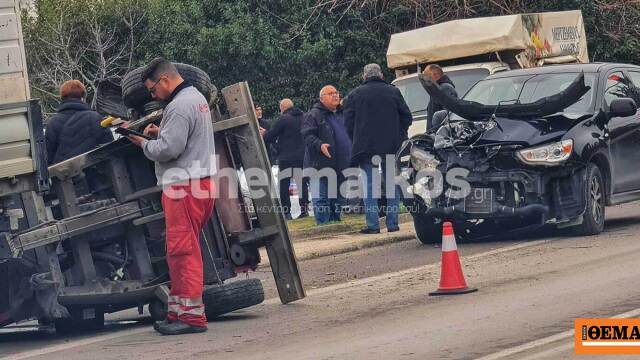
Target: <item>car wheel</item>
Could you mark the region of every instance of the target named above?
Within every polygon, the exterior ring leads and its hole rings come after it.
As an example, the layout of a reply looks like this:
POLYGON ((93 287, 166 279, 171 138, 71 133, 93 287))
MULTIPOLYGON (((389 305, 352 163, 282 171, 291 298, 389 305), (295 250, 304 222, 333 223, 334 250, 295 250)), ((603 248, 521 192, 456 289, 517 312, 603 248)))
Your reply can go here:
POLYGON ((205 288, 203 295, 206 316, 210 320, 221 315, 237 310, 260 304, 264 301, 264 291, 260 279, 253 279, 240 280, 221 285, 215 285, 205 288))
MULTIPOLYGON (((121 83, 123 102, 127 107, 142 110, 145 104, 153 100, 142 79, 142 74, 145 68, 144 66, 131 71, 124 76, 121 83)), ((185 81, 192 85, 204 95, 208 103, 212 96, 217 96, 217 89, 211 82, 209 75, 205 72, 197 67, 186 64, 174 63, 178 71, 185 81)))
POLYGON ((598 234, 602 232, 604 228, 605 212, 605 190, 603 177, 598 167, 594 164, 589 164, 586 171, 587 176, 584 186, 584 195, 586 204, 583 216, 583 223, 577 226, 572 229, 574 234, 586 236, 598 234))
POLYGON ((442 238, 442 223, 437 219, 431 216, 420 213, 414 213, 413 216, 414 226, 418 240, 424 244, 432 244, 441 242, 442 238))

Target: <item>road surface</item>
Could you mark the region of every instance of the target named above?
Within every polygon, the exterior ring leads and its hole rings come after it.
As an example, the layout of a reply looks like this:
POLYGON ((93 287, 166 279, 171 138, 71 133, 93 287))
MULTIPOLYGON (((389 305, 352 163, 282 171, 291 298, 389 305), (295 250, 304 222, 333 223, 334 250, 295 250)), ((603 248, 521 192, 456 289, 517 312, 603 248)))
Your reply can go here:
POLYGON ((629 204, 608 209, 605 233, 591 237, 571 237, 553 232, 543 232, 506 241, 459 245, 467 283, 480 289, 476 293, 453 297, 428 297, 427 293, 437 288, 439 275, 439 247, 420 245, 414 240, 299 263, 309 297, 293 304, 281 305, 277 299, 270 274, 266 269, 252 275, 263 278, 268 299, 264 304, 228 315, 211 322, 208 333, 175 337, 163 337, 154 333, 147 318, 130 312, 116 314, 103 332, 64 337, 35 331, 29 324, 0 330, 0 358, 15 359, 166 359, 182 358, 251 359, 551 359, 574 358, 570 330, 576 317, 640 316, 640 298, 640 238, 640 204, 629 204))

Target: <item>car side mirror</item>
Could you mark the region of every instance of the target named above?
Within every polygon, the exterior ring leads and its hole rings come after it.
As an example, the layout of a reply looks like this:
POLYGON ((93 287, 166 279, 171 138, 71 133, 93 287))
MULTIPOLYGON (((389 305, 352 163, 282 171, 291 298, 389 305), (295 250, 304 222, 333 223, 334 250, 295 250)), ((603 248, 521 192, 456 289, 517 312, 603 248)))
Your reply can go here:
POLYGON ((634 100, 630 98, 618 98, 612 100, 609 106, 609 115, 612 117, 627 117, 635 115, 637 111, 637 106, 634 100))

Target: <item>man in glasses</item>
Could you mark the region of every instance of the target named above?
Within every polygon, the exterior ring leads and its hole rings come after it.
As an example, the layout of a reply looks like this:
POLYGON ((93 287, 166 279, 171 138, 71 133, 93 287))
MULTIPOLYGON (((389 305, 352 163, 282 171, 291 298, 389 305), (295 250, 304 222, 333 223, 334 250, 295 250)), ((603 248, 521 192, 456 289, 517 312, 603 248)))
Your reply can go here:
POLYGON ((173 64, 161 58, 156 58, 148 65, 143 74, 143 82, 154 98, 167 102, 160 126, 150 125, 144 130, 145 135, 156 138, 150 141, 138 136, 129 136, 131 141, 142 148, 146 157, 155 162, 155 167, 158 184, 163 186, 162 203, 165 216, 167 260, 171 281, 171 290, 169 298, 167 319, 154 325, 155 329, 162 334, 169 335, 203 332, 208 328, 202 299, 203 285, 203 267, 200 249, 199 236, 204 225, 211 215, 214 204, 214 184, 211 177, 215 174, 214 147, 214 134, 209 106, 204 96, 194 87, 185 82, 173 64))
POLYGON ((319 100, 304 116, 301 131, 309 159, 309 165, 316 170, 316 174, 310 176, 315 221, 319 225, 334 221, 340 221, 341 217, 342 197, 340 193, 340 188, 345 179, 341 171, 349 167, 351 147, 351 142, 347 133, 342 115, 338 110, 340 103, 340 94, 334 86, 328 85, 321 88, 319 100), (318 176, 329 173, 335 174, 335 176, 318 176))

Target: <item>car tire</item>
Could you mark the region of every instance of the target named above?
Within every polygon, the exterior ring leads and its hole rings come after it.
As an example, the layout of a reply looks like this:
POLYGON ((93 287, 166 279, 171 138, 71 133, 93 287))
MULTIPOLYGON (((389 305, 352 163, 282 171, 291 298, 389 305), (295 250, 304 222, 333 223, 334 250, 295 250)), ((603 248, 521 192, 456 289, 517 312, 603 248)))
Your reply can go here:
MULTIPOLYGON (((139 109, 140 110, 144 109, 144 105, 152 101, 152 97, 142 80, 142 74, 145 68, 144 66, 131 71, 124 76, 121 82, 122 94, 124 104, 129 108, 139 109)), ((207 102, 210 102, 212 95, 217 94, 217 89, 211 82, 209 75, 201 69, 191 65, 178 63, 174 63, 178 71, 185 81, 193 86, 205 96, 207 102)))
POLYGON ((264 301, 264 290, 260 279, 247 279, 232 282, 222 285, 215 285, 205 288, 203 295, 206 316, 210 320, 227 313, 260 304, 264 301))
POLYGON ((441 222, 431 216, 420 213, 413 213, 413 219, 416 235, 419 241, 424 244, 432 244, 441 242, 442 238, 442 226, 441 222))
POLYGON ((594 164, 588 164, 586 171, 586 180, 584 184, 584 188, 585 210, 583 216, 583 223, 571 229, 574 234, 584 236, 595 235, 600 233, 604 230, 605 208, 605 193, 604 180, 600 169, 594 164))

